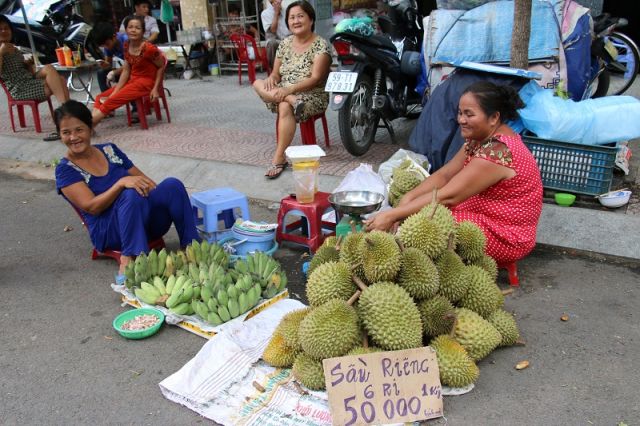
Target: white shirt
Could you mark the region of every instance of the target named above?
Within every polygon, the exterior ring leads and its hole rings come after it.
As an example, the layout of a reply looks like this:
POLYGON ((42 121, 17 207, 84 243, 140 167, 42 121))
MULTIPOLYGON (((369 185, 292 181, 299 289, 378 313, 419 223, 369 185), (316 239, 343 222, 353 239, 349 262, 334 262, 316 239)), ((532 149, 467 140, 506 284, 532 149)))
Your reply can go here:
MULTIPOLYGON (((288 4, 288 2, 283 1, 278 19, 278 23, 276 33, 277 38, 281 40, 285 38, 291 34, 286 24, 286 7, 288 4)), ((270 2, 266 9, 261 12, 261 19, 263 27, 266 33, 271 31, 269 29, 272 23, 275 16, 275 10, 272 4, 270 2)))
MULTIPOLYGON (((145 31, 143 37, 146 39, 148 39, 152 33, 160 33, 157 21, 154 17, 148 15, 144 17, 145 27, 145 31)), ((119 31, 126 34, 126 30, 124 26, 124 20, 123 20, 120 27, 119 31)))

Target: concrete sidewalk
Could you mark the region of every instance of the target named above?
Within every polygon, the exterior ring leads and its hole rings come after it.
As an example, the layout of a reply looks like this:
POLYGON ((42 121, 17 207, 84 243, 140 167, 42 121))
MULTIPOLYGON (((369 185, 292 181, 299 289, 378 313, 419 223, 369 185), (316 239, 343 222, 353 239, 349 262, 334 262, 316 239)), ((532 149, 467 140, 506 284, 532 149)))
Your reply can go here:
MULTIPOLYGON (((170 175, 181 179, 190 190, 197 191, 215 187, 230 186, 255 199, 277 202, 293 190, 293 184, 289 170, 277 180, 264 179, 264 171, 270 160, 275 143, 274 117, 258 102, 249 85, 238 86, 236 75, 200 80, 167 80, 165 85, 174 94, 169 99, 172 122, 156 122, 155 116, 150 118, 150 130, 144 131, 137 126, 128 129, 123 111, 99 125, 94 142, 111 140, 118 144, 146 174, 157 180, 170 175)), ((538 232, 537 241, 542 244, 633 259, 640 259, 640 217, 637 205, 618 211, 577 207, 565 208, 545 203, 538 232)), ((327 117, 329 123, 331 145, 321 162, 319 190, 330 192, 339 184, 345 174, 362 163, 372 164, 375 168, 399 148, 404 148, 415 121, 401 119, 393 122, 400 145, 391 144, 386 130, 380 130, 376 138, 377 142, 365 156, 353 157, 342 148, 337 125, 337 114, 329 110, 327 117)), ((8 119, 1 122, 0 129, 0 159, 48 164, 64 155, 65 149, 60 142, 42 142, 42 135, 33 131, 31 117, 27 114, 28 127, 13 134, 8 119)), ((42 112, 44 132, 54 129, 51 118, 42 112)), ((0 116, 7 117, 6 105, 0 105, 0 116)), ((53 169, 47 168, 43 177, 53 178, 53 169)), ((630 184, 635 185, 637 164, 635 164, 630 184)), ((2 161, 0 167, 6 168, 12 161, 2 161)), ((318 122, 317 133, 323 136, 318 122)), ((300 143, 297 135, 295 143, 300 143)))

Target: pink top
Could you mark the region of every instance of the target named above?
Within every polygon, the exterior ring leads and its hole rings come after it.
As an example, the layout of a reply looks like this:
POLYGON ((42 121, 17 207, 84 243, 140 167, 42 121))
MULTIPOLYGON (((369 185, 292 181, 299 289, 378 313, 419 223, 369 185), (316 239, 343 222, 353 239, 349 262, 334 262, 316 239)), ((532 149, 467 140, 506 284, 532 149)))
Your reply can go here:
POLYGON ((532 154, 526 147, 519 135, 509 136, 498 134, 482 145, 467 141, 464 146, 467 152, 464 167, 474 158, 484 159, 512 169, 517 173, 513 178, 503 180, 480 193, 473 196, 451 209, 457 221, 469 220, 475 223, 483 229, 487 237, 487 253, 499 263, 505 263, 519 260, 525 256, 534 248, 536 239, 536 230, 542 207, 542 183, 539 170, 532 154))

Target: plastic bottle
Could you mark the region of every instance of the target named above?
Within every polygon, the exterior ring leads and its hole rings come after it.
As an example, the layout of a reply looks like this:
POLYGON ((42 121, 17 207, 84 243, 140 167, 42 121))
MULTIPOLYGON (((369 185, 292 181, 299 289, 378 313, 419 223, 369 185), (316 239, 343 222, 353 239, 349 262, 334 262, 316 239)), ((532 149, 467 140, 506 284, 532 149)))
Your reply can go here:
POLYGON ((79 67, 82 61, 82 52, 81 47, 82 46, 78 45, 76 55, 74 55, 74 65, 79 67))
POLYGON ((66 45, 64 45, 63 50, 65 61, 65 66, 69 67, 73 66, 73 61, 72 52, 70 48, 66 45))

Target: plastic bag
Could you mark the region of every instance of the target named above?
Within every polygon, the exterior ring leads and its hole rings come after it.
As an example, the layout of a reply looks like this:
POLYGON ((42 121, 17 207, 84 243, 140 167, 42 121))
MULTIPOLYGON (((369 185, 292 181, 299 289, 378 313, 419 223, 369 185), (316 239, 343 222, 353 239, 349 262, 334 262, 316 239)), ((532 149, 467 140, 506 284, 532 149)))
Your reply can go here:
POLYGON ((379 166, 378 173, 383 180, 385 184, 390 184, 393 169, 399 166, 404 160, 409 159, 414 163, 411 167, 418 169, 423 174, 425 178, 429 176, 430 164, 426 156, 408 150, 400 149, 395 153, 386 161, 379 166))
POLYGON ((584 144, 602 144, 632 139, 640 137, 640 101, 630 96, 610 96, 594 99, 590 99, 578 102, 553 96, 553 91, 549 89, 544 89, 531 81, 520 90, 520 96, 527 106, 519 111, 520 116, 525 127, 536 134, 539 138, 584 144))
POLYGON ((361 163, 357 168, 351 171, 346 175, 338 186, 333 192, 350 191, 368 191, 380 193, 386 196, 386 186, 384 181, 378 174, 374 172, 370 164, 361 163))

